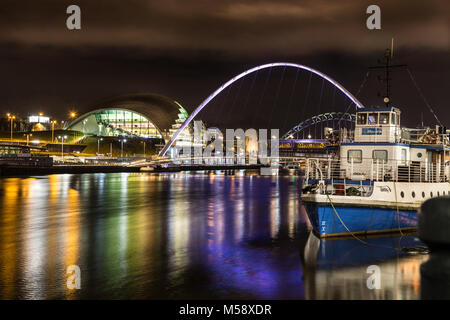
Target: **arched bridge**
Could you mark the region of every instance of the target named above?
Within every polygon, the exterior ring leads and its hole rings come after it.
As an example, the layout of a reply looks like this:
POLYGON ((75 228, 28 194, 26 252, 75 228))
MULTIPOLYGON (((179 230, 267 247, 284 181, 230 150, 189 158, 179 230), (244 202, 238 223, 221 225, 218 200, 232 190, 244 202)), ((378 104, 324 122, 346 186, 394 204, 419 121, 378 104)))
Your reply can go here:
POLYGON ((326 113, 317 115, 310 118, 301 122, 288 131, 285 135, 283 135, 282 139, 287 139, 295 135, 300 133, 304 130, 314 125, 318 124, 322 124, 326 122, 330 122, 339 121, 339 127, 341 122, 350 123, 355 123, 355 114, 339 112, 332 112, 330 113, 326 113))
POLYGON ((217 89, 199 105, 183 124, 175 133, 170 140, 164 147, 161 151, 159 155, 164 156, 168 150, 173 144, 177 139, 179 135, 186 127, 197 115, 200 111, 204 108, 218 95, 225 89, 231 85, 238 80, 254 72, 258 71, 262 69, 278 67, 290 67, 305 70, 312 73, 317 75, 327 81, 333 85, 338 89, 359 108, 364 108, 363 104, 337 81, 325 74, 313 68, 303 65, 294 63, 284 62, 276 62, 258 66, 245 71, 232 78, 217 89))

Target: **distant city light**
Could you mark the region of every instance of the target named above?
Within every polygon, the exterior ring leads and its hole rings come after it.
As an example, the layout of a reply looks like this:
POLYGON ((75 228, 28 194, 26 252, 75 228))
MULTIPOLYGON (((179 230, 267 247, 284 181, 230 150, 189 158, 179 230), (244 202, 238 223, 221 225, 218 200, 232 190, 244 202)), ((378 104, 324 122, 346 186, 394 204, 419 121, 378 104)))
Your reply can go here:
POLYGON ((46 116, 42 116, 42 113, 38 114, 40 115, 33 115, 28 117, 28 122, 31 123, 48 123, 50 122, 50 118, 46 116))

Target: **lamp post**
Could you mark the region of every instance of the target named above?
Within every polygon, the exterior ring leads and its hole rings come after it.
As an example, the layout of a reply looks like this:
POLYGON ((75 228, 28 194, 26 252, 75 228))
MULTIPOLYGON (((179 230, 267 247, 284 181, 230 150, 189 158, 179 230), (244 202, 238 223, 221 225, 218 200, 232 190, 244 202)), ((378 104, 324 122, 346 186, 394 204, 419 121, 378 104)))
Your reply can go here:
POLYGON ((10 124, 11 128, 11 132, 10 139, 12 142, 13 138, 13 122, 16 117, 14 117, 16 116, 9 113, 7 113, 7 116, 10 121, 11 125, 10 124))
POLYGON ((25 134, 25 135, 27 139, 27 144, 25 145, 29 146, 29 137, 33 135, 30 133, 27 134, 25 134))
POLYGON ((101 138, 97 140, 98 142, 98 148, 97 157, 100 153, 100 141, 103 141, 103 138, 101 138))
POLYGON ((143 144, 144 148, 143 149, 143 154, 145 158, 146 155, 146 142, 144 139, 143 144))
POLYGON ((121 142, 121 158, 123 158, 123 143, 127 141, 126 139, 122 139, 121 142))
POLYGON ((51 141, 53 144, 54 140, 54 126, 56 122, 56 120, 52 120, 51 122, 52 128, 52 136, 51 141))
POLYGON ((62 161, 64 161, 64 149, 63 151, 64 145, 64 140, 68 138, 67 137, 66 135, 64 136, 58 136, 58 139, 61 139, 62 143, 61 144, 61 153, 62 161))

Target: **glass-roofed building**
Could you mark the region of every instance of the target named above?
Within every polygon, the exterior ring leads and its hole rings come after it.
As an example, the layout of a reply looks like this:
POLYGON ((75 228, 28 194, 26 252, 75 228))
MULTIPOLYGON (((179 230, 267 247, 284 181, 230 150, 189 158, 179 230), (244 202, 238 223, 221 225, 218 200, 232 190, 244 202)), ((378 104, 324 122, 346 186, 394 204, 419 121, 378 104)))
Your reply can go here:
POLYGON ((134 94, 121 96, 105 101, 93 106, 90 111, 82 115, 66 125, 65 129, 68 129, 82 132, 86 135, 105 136, 131 137, 148 138, 156 138, 163 139, 166 143, 175 130, 185 121, 188 116, 187 111, 177 102, 165 96, 154 94, 134 94))

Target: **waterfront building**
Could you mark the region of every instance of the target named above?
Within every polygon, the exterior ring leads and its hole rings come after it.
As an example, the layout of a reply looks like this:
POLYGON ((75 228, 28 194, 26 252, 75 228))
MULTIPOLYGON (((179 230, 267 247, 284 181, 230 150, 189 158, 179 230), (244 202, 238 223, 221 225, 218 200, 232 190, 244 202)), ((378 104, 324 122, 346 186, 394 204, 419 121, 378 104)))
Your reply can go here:
POLYGON ((85 135, 133 138, 158 139, 167 142, 179 126, 184 122, 188 115, 186 110, 177 102, 167 97, 156 94, 131 94, 117 97, 103 101, 89 108, 90 110, 65 125, 65 129, 81 132, 85 135))

